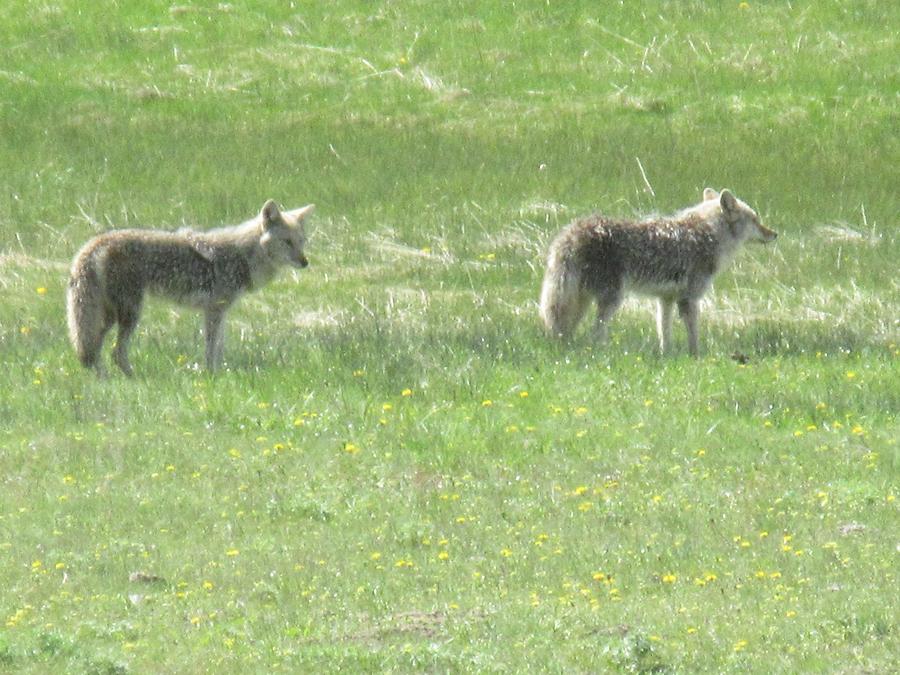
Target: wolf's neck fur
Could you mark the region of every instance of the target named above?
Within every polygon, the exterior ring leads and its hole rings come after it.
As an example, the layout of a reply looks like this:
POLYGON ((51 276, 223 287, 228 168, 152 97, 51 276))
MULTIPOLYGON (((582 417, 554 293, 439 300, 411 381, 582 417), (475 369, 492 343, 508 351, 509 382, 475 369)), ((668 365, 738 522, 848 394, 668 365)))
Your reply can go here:
POLYGON ((203 231, 199 233, 211 243, 216 243, 229 244, 242 249, 251 248, 258 245, 261 232, 261 223, 259 217, 256 217, 238 225, 221 227, 203 231))
POLYGON ((708 200, 679 212, 673 217, 677 223, 685 223, 695 220, 706 223, 714 233, 720 256, 720 268, 728 264, 744 241, 744 237, 736 237, 733 233, 730 226, 725 217, 720 206, 716 200, 708 200))
POLYGON ((258 216, 241 224, 211 229, 200 233, 201 238, 205 239, 211 246, 221 245, 236 248, 247 260, 251 274, 253 287, 257 288, 267 283, 277 272, 279 265, 266 255, 260 241, 263 226, 258 216))

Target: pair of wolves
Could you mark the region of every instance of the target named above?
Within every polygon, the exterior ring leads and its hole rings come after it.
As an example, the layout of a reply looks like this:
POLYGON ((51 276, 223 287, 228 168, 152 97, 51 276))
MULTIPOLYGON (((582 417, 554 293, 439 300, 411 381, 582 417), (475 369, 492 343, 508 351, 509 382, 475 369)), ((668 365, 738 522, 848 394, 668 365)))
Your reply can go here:
MULTIPOLYGON (((106 333, 118 323, 118 336, 112 359, 127 376, 133 373, 128 357, 128 343, 139 318, 145 291, 163 295, 205 311, 206 366, 212 371, 222 362, 224 313, 243 293, 265 285, 282 266, 306 267, 304 223, 314 205, 283 212, 269 199, 257 217, 237 226, 204 231, 180 230, 175 233, 144 230, 112 231, 89 240, 73 259, 66 306, 70 336, 81 364, 101 372, 100 353, 106 333)), ((540 315, 550 336, 569 337, 593 300, 597 303, 596 334, 603 340, 610 320, 629 290, 654 295, 659 299, 657 324, 662 352, 669 348, 674 305, 686 323, 690 354, 698 354, 698 303, 716 275, 746 240, 771 241, 777 234, 762 225, 754 211, 728 191, 704 190, 702 203, 669 217, 633 222, 593 216, 573 222, 560 232, 550 246, 540 302, 540 315)))

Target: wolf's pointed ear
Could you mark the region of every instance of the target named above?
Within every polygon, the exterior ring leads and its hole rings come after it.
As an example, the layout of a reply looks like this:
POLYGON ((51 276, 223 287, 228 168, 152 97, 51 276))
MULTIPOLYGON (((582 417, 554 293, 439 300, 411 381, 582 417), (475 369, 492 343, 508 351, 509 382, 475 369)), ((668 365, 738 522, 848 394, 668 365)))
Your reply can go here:
POLYGON ((729 190, 724 189, 719 196, 720 204, 726 215, 734 215, 739 209, 736 198, 734 196, 729 190))
POLYGON ((263 224, 267 225, 278 220, 280 213, 279 207, 274 200, 270 199, 266 201, 261 210, 261 216, 263 224))
POLYGON ((719 198, 719 193, 712 188, 708 187, 703 190, 703 200, 707 201, 719 198))
POLYGON ((304 220, 315 210, 315 204, 310 204, 303 207, 286 212, 285 215, 291 222, 298 223, 304 220))

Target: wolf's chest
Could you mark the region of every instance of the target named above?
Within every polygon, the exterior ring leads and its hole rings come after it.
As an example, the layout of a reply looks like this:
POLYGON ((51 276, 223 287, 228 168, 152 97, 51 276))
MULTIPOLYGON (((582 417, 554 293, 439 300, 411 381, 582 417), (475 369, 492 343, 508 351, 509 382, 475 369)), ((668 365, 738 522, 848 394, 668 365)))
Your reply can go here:
POLYGON ((249 266, 244 257, 228 251, 206 251, 204 255, 192 250, 192 255, 186 254, 189 259, 182 264, 159 270, 157 274, 153 274, 150 286, 156 292, 188 305, 203 307, 222 302, 231 302, 240 294, 250 288, 251 282, 249 266))
POLYGON ((625 257, 627 261, 622 270, 624 284, 629 291, 636 293, 657 296, 675 296, 705 291, 709 285, 718 267, 714 249, 692 242, 685 242, 680 245, 660 247, 649 247, 632 251, 625 257))
POLYGON ((657 296, 673 296, 682 294, 687 291, 690 285, 687 281, 687 277, 685 276, 679 279, 664 279, 641 277, 634 277, 626 276, 625 283, 625 290, 631 293, 640 295, 657 296))

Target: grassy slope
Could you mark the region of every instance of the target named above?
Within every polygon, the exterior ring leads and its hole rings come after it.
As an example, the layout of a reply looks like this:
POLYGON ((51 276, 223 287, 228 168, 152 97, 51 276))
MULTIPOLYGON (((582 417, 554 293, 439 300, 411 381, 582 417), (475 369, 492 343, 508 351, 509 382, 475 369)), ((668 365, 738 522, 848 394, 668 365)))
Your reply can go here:
POLYGON ((519 3, 515 11, 481 3, 347 3, 217 7, 144 3, 113 8, 8 3, 0 9, 0 163, 6 198, 0 201, 0 342, 8 382, 0 401, 4 487, 0 496, 0 546, 6 563, 0 659, 14 669, 304 668, 631 669, 889 670, 896 657, 897 408, 897 190, 896 38, 886 29, 900 19, 886 4, 849 2, 709 8, 705 3, 638 3, 602 12, 592 3, 519 3), (229 371, 213 378, 192 369, 201 351, 194 315, 152 302, 134 347, 138 381, 94 381, 79 370, 66 342, 62 316, 67 261, 84 238, 108 226, 212 225, 249 218, 269 195, 288 205, 319 204, 310 251, 313 267, 245 300, 230 319, 229 371), (648 305, 634 301, 622 312, 609 349, 549 345, 536 330, 535 303, 545 242, 571 216, 595 209, 626 215, 673 210, 695 200, 705 184, 734 187, 782 236, 776 248, 748 250, 718 281, 704 314, 704 359, 657 358, 648 305), (726 358, 735 349, 751 356, 745 368, 726 358), (128 581, 139 570, 162 580, 128 581))

